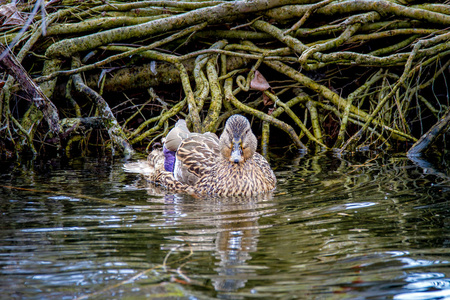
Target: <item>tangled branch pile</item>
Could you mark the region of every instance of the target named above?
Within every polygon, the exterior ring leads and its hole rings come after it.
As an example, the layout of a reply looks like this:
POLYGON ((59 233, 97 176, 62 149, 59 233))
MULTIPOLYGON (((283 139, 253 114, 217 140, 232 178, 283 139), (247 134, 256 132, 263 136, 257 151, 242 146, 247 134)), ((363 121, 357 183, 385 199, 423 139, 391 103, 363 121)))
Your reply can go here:
POLYGON ((449 126, 449 88, 447 84, 450 60, 450 3, 408 3, 404 0, 364 0, 324 1, 306 0, 198 1, 84 1, 64 0, 45 3, 41 1, 0 6, 2 44, 15 46, 9 51, 5 46, 0 61, 4 71, 0 110, 1 153, 21 153, 25 151, 42 154, 54 149, 76 150, 109 149, 129 154, 133 148, 150 145, 166 133, 178 118, 186 118, 190 127, 196 132, 219 131, 225 119, 235 113, 243 113, 252 119, 255 132, 260 133, 263 154, 267 155, 269 145, 303 149, 316 147, 341 150, 380 148, 389 149, 408 148, 422 136, 410 153, 422 152, 449 126), (25 67, 14 71, 11 65, 25 67), (30 27, 25 20, 32 20, 30 27))

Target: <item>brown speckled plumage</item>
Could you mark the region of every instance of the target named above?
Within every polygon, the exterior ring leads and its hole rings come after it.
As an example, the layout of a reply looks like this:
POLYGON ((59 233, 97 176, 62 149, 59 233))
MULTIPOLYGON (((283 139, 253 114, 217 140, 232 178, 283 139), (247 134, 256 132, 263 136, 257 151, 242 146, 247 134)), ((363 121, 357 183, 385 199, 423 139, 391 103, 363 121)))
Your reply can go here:
MULTIPOLYGON (((175 168, 173 173, 164 170, 160 167, 155 166, 155 174, 148 176, 149 180, 163 185, 173 191, 195 194, 205 194, 221 196, 250 196, 273 190, 276 185, 276 179, 274 174, 265 158, 256 152, 257 142, 256 138, 251 130, 250 124, 246 118, 240 115, 233 115, 227 121, 220 139, 213 133, 198 134, 194 133, 190 134, 184 130, 182 134, 176 134, 177 138, 182 135, 183 139, 177 148, 175 168)), ((153 161, 160 161, 159 157, 163 153, 154 150, 149 156, 149 164, 153 161)), ((168 139, 175 134, 168 133, 168 139)), ((180 125, 174 129, 179 130, 180 125)), ((166 144, 171 141, 166 140, 166 144)))

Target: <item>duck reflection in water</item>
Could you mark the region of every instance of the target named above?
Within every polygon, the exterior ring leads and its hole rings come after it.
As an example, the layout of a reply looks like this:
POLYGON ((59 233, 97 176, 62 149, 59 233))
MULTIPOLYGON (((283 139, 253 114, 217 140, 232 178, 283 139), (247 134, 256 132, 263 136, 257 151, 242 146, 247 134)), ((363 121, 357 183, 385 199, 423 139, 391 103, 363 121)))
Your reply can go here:
MULTIPOLYGON (((220 298, 228 298, 230 292, 235 292, 244 287, 249 277, 254 277, 255 269, 247 267, 251 257, 251 253, 256 251, 260 233, 260 229, 270 227, 270 225, 263 226, 258 224, 258 220, 263 216, 273 213, 272 195, 268 194, 250 198, 214 198, 204 199, 195 198, 185 195, 175 194, 167 195, 160 199, 152 198, 148 201, 164 203, 162 218, 160 226, 180 227, 184 229, 177 231, 178 235, 168 236, 167 238, 176 242, 161 246, 165 250, 176 249, 180 251, 191 251, 195 252, 206 251, 214 252, 217 275, 211 275, 212 283, 220 298)), ((236 299, 234 294, 232 299, 236 299)))

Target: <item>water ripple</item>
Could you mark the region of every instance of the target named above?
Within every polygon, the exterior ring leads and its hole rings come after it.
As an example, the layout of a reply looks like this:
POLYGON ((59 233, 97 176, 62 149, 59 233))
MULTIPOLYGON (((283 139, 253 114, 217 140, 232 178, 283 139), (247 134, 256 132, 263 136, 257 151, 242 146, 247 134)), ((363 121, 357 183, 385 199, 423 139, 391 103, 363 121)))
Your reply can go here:
POLYGON ((339 159, 324 155, 287 160, 272 161, 279 184, 273 194, 249 199, 194 198, 187 195, 169 193, 160 187, 148 186, 138 178, 122 172, 121 162, 111 164, 99 161, 76 162, 46 173, 30 167, 1 176, 3 185, 23 187, 27 190, 0 189, 0 294, 6 298, 41 299, 45 298, 66 299, 97 293, 95 298, 114 299, 146 295, 159 283, 177 282, 186 298, 271 299, 323 298, 332 299, 352 298, 359 299, 440 299, 450 297, 450 267, 448 207, 449 192, 448 179, 424 172, 404 157, 355 158, 339 159))

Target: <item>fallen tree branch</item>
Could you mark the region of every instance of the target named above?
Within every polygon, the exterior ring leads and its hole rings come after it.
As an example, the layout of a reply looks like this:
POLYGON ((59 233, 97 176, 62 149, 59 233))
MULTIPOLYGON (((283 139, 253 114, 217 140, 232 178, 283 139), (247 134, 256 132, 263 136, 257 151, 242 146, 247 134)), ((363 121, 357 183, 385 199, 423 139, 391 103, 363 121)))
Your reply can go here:
POLYGON ((63 40, 50 46, 45 55, 51 58, 56 57, 70 57, 76 52, 90 50, 109 43, 117 42, 132 38, 138 39, 168 31, 176 30, 186 26, 190 26, 205 22, 209 24, 214 24, 228 22, 248 13, 264 10, 283 5, 295 3, 305 3, 305 0, 297 0, 293 1, 285 0, 256 0, 251 2, 243 1, 226 2, 212 7, 201 8, 167 18, 159 19, 142 24, 121 28, 117 28, 81 37, 63 40))

